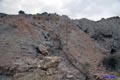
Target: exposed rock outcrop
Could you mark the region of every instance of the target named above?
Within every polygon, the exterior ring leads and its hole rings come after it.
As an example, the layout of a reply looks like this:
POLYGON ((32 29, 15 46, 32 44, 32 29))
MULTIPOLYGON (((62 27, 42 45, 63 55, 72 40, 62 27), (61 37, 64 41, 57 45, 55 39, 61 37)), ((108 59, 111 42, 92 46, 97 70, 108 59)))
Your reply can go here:
POLYGON ((113 17, 106 19, 102 19, 98 21, 93 21, 85 19, 75 20, 74 23, 82 30, 91 36, 91 38, 92 38, 100 45, 99 47, 103 48, 109 51, 107 52, 110 53, 111 53, 111 50, 115 49, 115 53, 114 51, 115 54, 116 52, 119 53, 120 45, 120 36, 119 34, 120 30, 119 32, 120 28, 120 20, 119 16, 115 16, 117 17, 113 17))
POLYGON ((38 66, 40 68, 44 70, 46 70, 50 68, 56 68, 58 65, 60 61, 60 58, 56 56, 53 57, 51 56, 52 57, 48 56, 46 57, 42 60, 38 66))
POLYGON ((95 80, 94 75, 94 73, 99 72, 99 71, 106 72, 105 68, 102 66, 101 68, 101 61, 105 55, 100 50, 100 49, 105 50, 112 53, 110 54, 113 54, 119 52, 119 25, 120 20, 119 18, 111 19, 105 19, 96 22, 85 19, 77 20, 72 20, 70 19, 66 16, 60 16, 56 14, 52 14, 44 13, 43 14, 31 15, 26 16, 22 15, 11 15, 10 14, 8 18, 0 18, 0 69, 0 73, 3 75, 10 75, 10 79, 11 78, 15 80, 28 80, 29 77, 33 76, 33 80, 35 79, 38 80, 42 79, 43 80, 95 80), (111 23, 114 22, 114 24, 111 23), (110 29, 113 28, 113 30, 110 29), (36 73, 35 75, 33 74, 36 73))

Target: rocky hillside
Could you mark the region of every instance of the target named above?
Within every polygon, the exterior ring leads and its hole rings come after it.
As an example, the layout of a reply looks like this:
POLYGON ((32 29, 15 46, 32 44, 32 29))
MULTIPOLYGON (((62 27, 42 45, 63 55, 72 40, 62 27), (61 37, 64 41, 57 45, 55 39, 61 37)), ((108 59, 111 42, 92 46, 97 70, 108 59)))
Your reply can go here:
POLYGON ((108 53, 112 53, 112 50, 115 54, 116 53, 118 52, 119 54, 120 44, 120 18, 118 17, 110 17, 112 18, 104 19, 104 18, 99 21, 92 21, 85 19, 75 20, 75 24, 77 24, 80 29, 83 30, 83 31, 91 36, 91 38, 93 38, 101 47, 102 48, 106 49, 108 53))
POLYGON ((98 74, 113 74, 117 76, 118 76, 119 73, 115 71, 111 71, 107 70, 105 66, 102 64, 102 60, 107 56, 115 54, 119 54, 119 47, 120 49, 119 41, 120 35, 119 37, 120 19, 119 17, 115 17, 107 19, 103 19, 99 21, 91 21, 86 19, 74 20, 69 19, 67 16, 63 15, 62 16, 55 14, 51 14, 45 13, 33 15, 29 14, 10 15, 2 13, 0 13, 0 80, 97 80, 100 78, 98 74))

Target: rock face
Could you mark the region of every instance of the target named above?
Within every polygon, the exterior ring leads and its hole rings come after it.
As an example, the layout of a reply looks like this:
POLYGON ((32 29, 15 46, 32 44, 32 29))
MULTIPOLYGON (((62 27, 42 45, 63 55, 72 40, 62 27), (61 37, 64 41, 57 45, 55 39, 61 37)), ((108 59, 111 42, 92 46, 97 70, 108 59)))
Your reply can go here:
POLYGON ((68 16, 60 16, 56 14, 52 14, 44 13, 43 14, 31 15, 8 15, 0 18, 0 74, 5 76, 10 77, 11 80, 26 80, 30 77, 31 80, 95 80, 94 75, 96 73, 100 71, 102 72, 106 72, 106 71, 103 66, 99 66, 104 56, 106 56, 106 55, 102 53, 101 49, 105 50, 112 53, 117 53, 119 48, 119 36, 118 32, 119 32, 119 24, 118 22, 120 21, 119 17, 114 19, 115 18, 98 21, 96 22, 85 19, 77 20, 72 20, 67 17, 68 16), (113 22, 117 24, 116 25, 115 24, 113 30, 109 26, 114 24, 112 24, 108 25, 108 21, 109 23, 113 22), (107 26, 105 28, 105 30, 103 26, 107 26), (116 41, 113 44, 112 41, 116 41), (108 45, 108 42, 112 42, 110 43, 108 45), (118 26, 117 28, 115 26, 117 25, 118 26), (116 32, 115 30, 117 29, 118 28, 116 32))
POLYGON ((116 17, 112 17, 107 19, 102 19, 99 21, 92 21, 85 19, 76 20, 75 23, 77 26, 78 24, 78 27, 86 33, 90 35, 92 39, 93 38, 100 46, 101 47, 107 50, 107 53, 111 53, 111 54, 115 53, 119 53, 120 47, 120 42, 119 44, 120 40, 120 34, 119 36, 120 32, 119 34, 120 30, 120 19, 117 15, 116 17))

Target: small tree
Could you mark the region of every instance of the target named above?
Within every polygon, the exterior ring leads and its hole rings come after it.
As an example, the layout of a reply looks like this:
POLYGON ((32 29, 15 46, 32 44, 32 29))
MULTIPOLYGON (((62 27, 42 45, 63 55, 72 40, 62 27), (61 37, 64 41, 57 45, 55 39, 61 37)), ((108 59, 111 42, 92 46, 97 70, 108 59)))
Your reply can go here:
POLYGON ((25 14, 25 12, 21 10, 20 9, 19 14, 19 15, 23 14, 21 15, 25 14))
POLYGON ((42 15, 48 15, 48 13, 47 12, 43 12, 42 15))

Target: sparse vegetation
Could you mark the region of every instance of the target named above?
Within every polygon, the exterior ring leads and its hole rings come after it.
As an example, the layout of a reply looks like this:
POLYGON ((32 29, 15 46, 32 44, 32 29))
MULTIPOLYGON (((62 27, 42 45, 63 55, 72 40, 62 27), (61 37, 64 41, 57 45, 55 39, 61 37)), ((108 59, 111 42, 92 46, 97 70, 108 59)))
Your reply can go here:
POLYGON ((0 13, 0 18, 6 17, 7 15, 8 14, 2 13, 0 13))
POLYGON ((106 69, 112 71, 110 70, 115 71, 117 71, 120 67, 120 57, 116 55, 111 55, 113 56, 110 56, 103 58, 102 62, 103 64, 106 68, 106 69))

